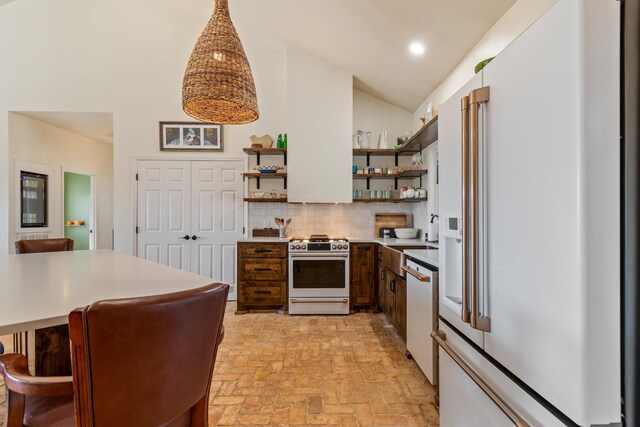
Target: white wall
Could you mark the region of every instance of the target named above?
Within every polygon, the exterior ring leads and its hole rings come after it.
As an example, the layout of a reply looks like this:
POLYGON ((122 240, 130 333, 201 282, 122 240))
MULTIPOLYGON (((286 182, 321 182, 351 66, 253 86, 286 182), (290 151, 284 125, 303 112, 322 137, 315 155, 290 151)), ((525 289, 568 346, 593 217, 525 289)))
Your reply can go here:
POLYGON ((387 130, 388 136, 389 148, 392 148, 397 142, 397 138, 405 133, 415 127, 413 123, 413 113, 393 105, 387 102, 356 89, 353 89, 353 131, 362 130, 372 132, 372 147, 377 149, 379 136, 383 130, 387 130))
POLYGON ((216 158, 241 155, 243 147, 250 146, 249 135, 284 132, 285 84, 285 57, 249 44, 244 44, 256 81, 261 118, 253 124, 241 126, 224 126, 224 154, 196 155, 184 153, 159 153, 158 121, 191 119, 181 111, 181 89, 184 70, 194 44, 209 17, 205 16, 198 20, 157 7, 145 0, 22 0, 5 4, 0 11, 0 58, 11 58, 0 62, 0 192, 0 252, 5 252, 9 241, 9 156, 8 111, 43 111, 112 112, 114 116, 114 211, 115 249, 133 254, 135 217, 134 174, 134 157, 173 158, 216 158))
POLYGON ((110 144, 99 142, 27 117, 20 114, 10 113, 8 122, 10 174, 9 183, 9 213, 10 235, 9 250, 13 250, 13 241, 18 240, 16 211, 15 186, 16 171, 14 167, 16 161, 35 163, 48 167, 51 172, 49 179, 49 196, 50 200, 49 219, 49 237, 64 237, 62 195, 63 195, 62 176, 63 168, 95 175, 96 179, 96 240, 97 248, 111 248, 111 234, 113 226, 113 148, 110 144))
POLYGON ((445 79, 414 113, 414 123, 417 128, 421 126, 419 119, 425 115, 427 102, 432 102, 433 106, 438 106, 444 102, 474 75, 474 68, 480 61, 497 55, 507 46, 521 34, 554 4, 559 0, 518 0, 494 25, 445 79))

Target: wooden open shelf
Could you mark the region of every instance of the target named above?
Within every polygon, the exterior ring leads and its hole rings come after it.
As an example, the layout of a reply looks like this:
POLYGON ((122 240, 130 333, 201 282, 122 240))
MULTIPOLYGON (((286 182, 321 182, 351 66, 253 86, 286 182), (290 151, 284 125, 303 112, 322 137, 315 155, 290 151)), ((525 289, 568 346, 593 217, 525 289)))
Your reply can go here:
POLYGON ((406 156, 416 154, 417 150, 412 152, 408 151, 401 151, 394 149, 353 149, 353 156, 362 156, 366 155, 373 156, 385 156, 402 155, 406 156))
POLYGON ((252 148, 248 147, 250 148, 243 148, 243 150, 246 154, 255 155, 255 154, 272 155, 284 154, 288 151, 287 150, 286 148, 252 148))
POLYGON ((423 202, 428 200, 425 198, 399 198, 397 199, 353 199, 353 203, 410 203, 423 202))
POLYGON ((397 150, 401 152, 416 152, 421 151, 433 143, 438 140, 438 115, 428 122, 410 138, 397 150))
POLYGON ((402 172, 397 174, 353 174, 353 179, 365 179, 369 178, 374 179, 381 179, 404 178, 414 178, 424 176, 429 172, 426 170, 406 170, 402 172))
POLYGON ((287 177, 287 173, 285 172, 268 173, 252 172, 245 172, 244 175, 246 177, 267 178, 282 178, 287 177))
POLYGON ((245 202, 256 203, 285 203, 288 201, 287 198, 245 198, 243 199, 245 202))

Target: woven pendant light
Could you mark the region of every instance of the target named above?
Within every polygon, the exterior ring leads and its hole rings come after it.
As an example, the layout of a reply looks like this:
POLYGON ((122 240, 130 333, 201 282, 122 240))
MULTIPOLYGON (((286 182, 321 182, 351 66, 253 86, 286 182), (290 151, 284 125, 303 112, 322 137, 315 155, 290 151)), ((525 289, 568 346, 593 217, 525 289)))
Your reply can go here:
POLYGON ((183 111, 197 120, 221 124, 243 124, 255 121, 259 116, 254 79, 245 53, 229 14, 228 0, 216 0, 214 13, 198 40, 192 52, 184 75, 182 97, 183 111))

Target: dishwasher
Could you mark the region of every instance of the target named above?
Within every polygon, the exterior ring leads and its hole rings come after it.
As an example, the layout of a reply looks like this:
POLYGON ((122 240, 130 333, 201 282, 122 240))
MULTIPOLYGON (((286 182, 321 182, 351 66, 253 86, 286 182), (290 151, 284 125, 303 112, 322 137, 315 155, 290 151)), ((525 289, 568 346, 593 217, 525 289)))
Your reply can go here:
POLYGON ((432 385, 438 385, 438 376, 437 345, 430 335, 432 331, 437 330, 438 324, 438 275, 437 268, 413 259, 407 259, 406 265, 401 268, 407 273, 407 336, 406 341, 407 349, 432 385))

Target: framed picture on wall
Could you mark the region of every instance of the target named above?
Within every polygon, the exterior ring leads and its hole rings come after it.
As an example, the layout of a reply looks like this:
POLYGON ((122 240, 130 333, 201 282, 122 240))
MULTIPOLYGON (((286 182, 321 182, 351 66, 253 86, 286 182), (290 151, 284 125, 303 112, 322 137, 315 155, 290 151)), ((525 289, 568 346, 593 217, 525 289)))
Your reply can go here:
POLYGON ((218 124, 197 122, 159 122, 160 140, 160 151, 223 151, 223 137, 222 126, 218 124))

